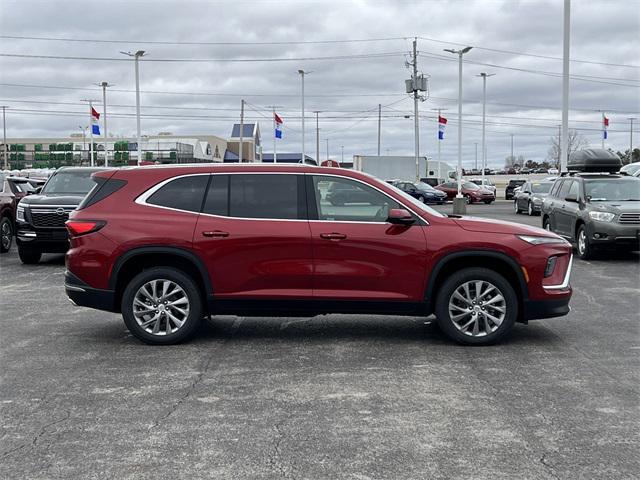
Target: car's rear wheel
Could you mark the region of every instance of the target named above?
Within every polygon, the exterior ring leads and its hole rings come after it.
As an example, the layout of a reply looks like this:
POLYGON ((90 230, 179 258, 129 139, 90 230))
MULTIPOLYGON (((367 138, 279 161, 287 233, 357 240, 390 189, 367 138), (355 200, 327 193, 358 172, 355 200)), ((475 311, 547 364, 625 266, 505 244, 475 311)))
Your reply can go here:
POLYGON ((13 232, 12 223, 10 219, 6 217, 2 217, 0 220, 0 253, 5 253, 9 251, 13 243, 13 232))
POLYGON ((42 254, 41 252, 33 250, 21 248, 19 246, 18 251, 19 257, 23 264, 36 264, 40 261, 42 254))
POLYGON ((467 204, 472 204, 473 202, 473 200, 470 195, 466 195, 465 198, 467 204))
POLYGON ((165 345, 178 343, 190 337, 196 331, 200 324, 203 316, 202 297, 199 289, 194 280, 180 270, 168 267, 156 267, 144 271, 133 278, 125 288, 122 298, 121 309, 125 323, 132 334, 142 341, 149 344, 165 345))
POLYGON ((594 248, 589 239, 586 229, 585 225, 581 225, 578 230, 576 240, 577 238, 577 253, 581 259, 586 260, 593 258, 594 254, 594 248))
POLYGON ((514 290, 503 276, 492 270, 481 268, 468 268, 459 271, 450 276, 443 284, 438 294, 435 312, 441 329, 452 339, 460 343, 470 345, 487 345, 495 343, 503 339, 511 330, 518 315, 518 301, 514 290))

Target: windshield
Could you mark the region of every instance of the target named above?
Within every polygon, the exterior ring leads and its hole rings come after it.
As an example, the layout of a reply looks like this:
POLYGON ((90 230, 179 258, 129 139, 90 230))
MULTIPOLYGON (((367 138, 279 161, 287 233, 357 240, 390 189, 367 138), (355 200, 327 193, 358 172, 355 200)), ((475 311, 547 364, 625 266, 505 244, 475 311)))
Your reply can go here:
POLYGON ((632 178, 621 178, 585 180, 585 194, 589 201, 623 201, 640 200, 640 178, 630 177, 632 178))
POLYGON ((413 206, 426 211, 430 214, 436 216, 441 217, 445 217, 445 215, 424 204, 410 195, 398 188, 394 185, 389 184, 388 186, 403 197, 404 200, 413 206))
POLYGON ((551 183, 532 183, 531 190, 532 188, 532 193, 549 193, 550 189, 553 184, 551 183))
POLYGON ((476 190, 480 188, 479 186, 474 183, 470 182, 464 182, 462 185, 462 187, 470 190, 476 190))
POLYGON ((64 172, 64 171, 52 176, 45 186, 42 191, 43 194, 85 194, 89 192, 94 185, 94 182, 90 176, 94 171, 74 171, 64 172))
POLYGON ((427 184, 422 182, 419 182, 415 184, 415 185, 417 189, 423 191, 432 192, 436 191, 433 187, 427 184))

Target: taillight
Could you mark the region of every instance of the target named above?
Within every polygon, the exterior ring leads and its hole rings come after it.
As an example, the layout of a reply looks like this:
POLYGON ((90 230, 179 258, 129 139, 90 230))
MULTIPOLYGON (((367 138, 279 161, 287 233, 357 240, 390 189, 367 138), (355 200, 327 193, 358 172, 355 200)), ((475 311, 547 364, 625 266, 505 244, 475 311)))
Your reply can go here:
POLYGON ((80 220, 69 220, 66 222, 66 226, 71 236, 79 236, 98 231, 100 229, 107 223, 103 221, 98 221, 88 220, 84 221, 80 220))

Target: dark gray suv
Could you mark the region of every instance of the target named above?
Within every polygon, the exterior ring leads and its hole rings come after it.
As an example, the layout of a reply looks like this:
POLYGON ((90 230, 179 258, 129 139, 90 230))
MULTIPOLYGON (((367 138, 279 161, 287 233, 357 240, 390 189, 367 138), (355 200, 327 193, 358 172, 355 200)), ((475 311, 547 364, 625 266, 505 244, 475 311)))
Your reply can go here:
POLYGON ((555 182, 548 196, 542 202, 542 227, 568 239, 576 245, 578 254, 583 259, 591 258, 597 248, 607 246, 632 250, 640 250, 640 178, 623 175, 602 173, 580 173, 570 176, 560 177, 555 182))

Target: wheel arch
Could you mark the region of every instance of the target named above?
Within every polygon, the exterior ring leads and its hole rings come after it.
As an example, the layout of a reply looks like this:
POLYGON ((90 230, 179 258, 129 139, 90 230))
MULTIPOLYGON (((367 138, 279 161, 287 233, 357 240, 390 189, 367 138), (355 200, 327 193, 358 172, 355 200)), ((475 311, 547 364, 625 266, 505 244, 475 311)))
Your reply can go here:
POLYGON ((444 278, 456 271, 466 268, 478 267, 490 269, 504 276, 515 289, 518 300, 518 319, 522 318, 524 303, 528 298, 528 288, 522 270, 515 260, 504 253, 484 250, 470 250, 450 253, 439 259, 432 270, 427 283, 425 294, 426 310, 428 314, 433 313, 435 306, 435 302, 444 278))
POLYGON ((202 294, 203 308, 207 309, 207 302, 213 291, 211 280, 205 265, 201 258, 192 252, 179 247, 153 246, 134 248, 120 256, 116 262, 109 278, 109 289, 114 291, 116 309, 120 304, 124 288, 134 276, 148 268, 161 266, 176 268, 193 277, 202 294))

